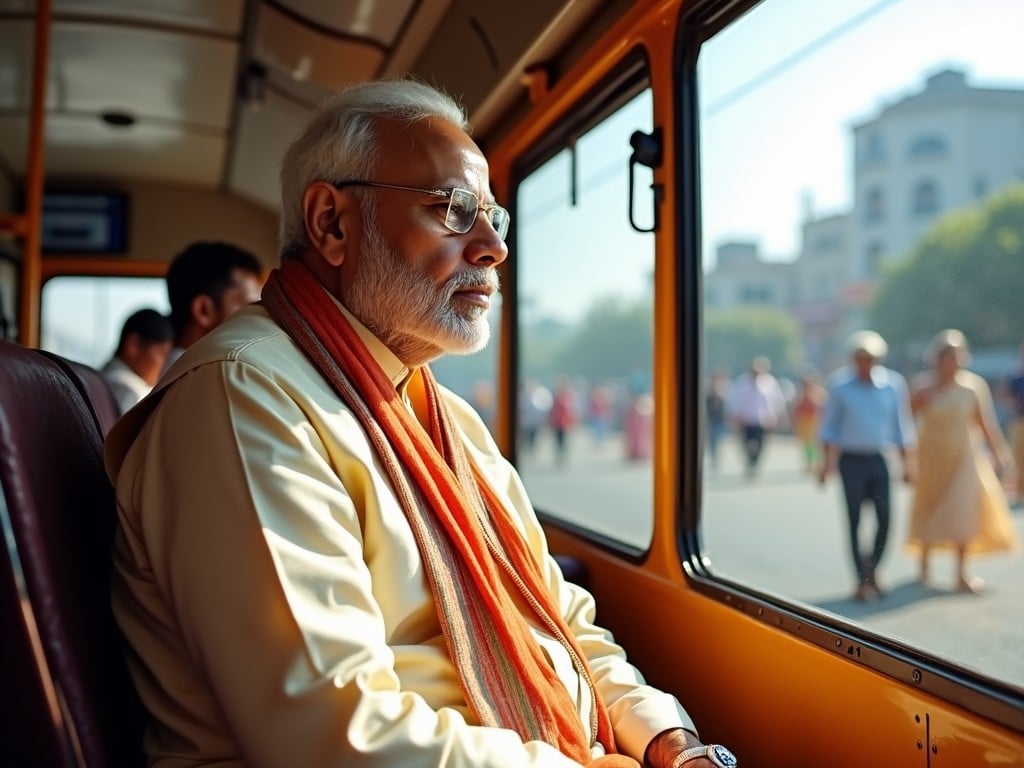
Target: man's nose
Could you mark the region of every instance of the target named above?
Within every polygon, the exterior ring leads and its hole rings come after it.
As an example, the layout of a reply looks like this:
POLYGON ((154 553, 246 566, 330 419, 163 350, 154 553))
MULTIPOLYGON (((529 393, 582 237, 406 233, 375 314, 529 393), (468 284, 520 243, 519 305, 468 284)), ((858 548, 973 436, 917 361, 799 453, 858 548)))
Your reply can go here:
POLYGON ((472 237, 466 251, 466 259, 475 265, 484 266, 496 266, 505 261, 508 255, 508 248, 506 243, 498 234, 487 216, 479 216, 470 232, 472 237))

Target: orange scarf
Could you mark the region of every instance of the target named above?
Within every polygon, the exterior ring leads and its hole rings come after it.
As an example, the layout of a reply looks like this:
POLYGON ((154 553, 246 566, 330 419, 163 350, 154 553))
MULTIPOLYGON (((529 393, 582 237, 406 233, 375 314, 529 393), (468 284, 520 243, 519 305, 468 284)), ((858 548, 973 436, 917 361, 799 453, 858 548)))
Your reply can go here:
POLYGON ((262 295, 264 305, 276 322, 289 334, 361 422, 389 476, 417 542, 437 608, 439 621, 468 705, 483 725, 515 730, 524 741, 543 740, 578 762, 606 768, 639 768, 635 760, 617 754, 609 718, 582 653, 546 587, 539 566, 492 487, 471 462, 429 368, 418 368, 411 383, 421 388, 430 428, 428 435, 338 308, 305 266, 291 259, 270 275, 262 295), (591 731, 609 754, 592 762, 586 736, 572 700, 536 642, 506 584, 511 584, 545 629, 563 645, 593 694, 591 731))

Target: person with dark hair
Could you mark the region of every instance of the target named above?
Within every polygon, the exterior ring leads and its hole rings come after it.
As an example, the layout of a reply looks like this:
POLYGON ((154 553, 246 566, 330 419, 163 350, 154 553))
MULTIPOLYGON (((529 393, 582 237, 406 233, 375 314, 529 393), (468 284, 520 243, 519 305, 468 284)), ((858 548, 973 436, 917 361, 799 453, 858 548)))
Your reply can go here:
POLYGON ((101 370, 111 389, 122 413, 126 411, 148 394, 158 380, 170 351, 173 337, 170 320, 154 309, 146 308, 135 312, 127 318, 123 326, 115 354, 101 370))
POLYGON ((731 388, 727 409, 731 419, 738 427, 746 462, 745 473, 751 479, 756 473, 769 431, 780 427, 786 412, 786 401, 778 381, 771 373, 771 363, 767 357, 759 355, 752 360, 748 371, 737 378, 731 388))
POLYGON ((174 333, 174 346, 167 358, 165 370, 176 361, 183 351, 212 330, 241 307, 259 299, 261 267, 257 258, 249 252, 230 244, 222 242, 199 241, 189 245, 172 261, 166 276, 169 302, 171 306, 170 317, 174 333))
POLYGON ((511 217, 492 197, 487 160, 469 136, 465 113, 450 97, 414 80, 386 80, 354 86, 326 104, 286 154, 282 169, 281 266, 269 275, 260 303, 244 308, 188 350, 145 403, 116 425, 107 441, 106 463, 116 487, 120 524, 115 543, 114 613, 128 641, 133 676, 152 718, 144 743, 150 765, 493 768, 732 768, 738 761, 722 745, 704 744, 677 698, 648 685, 609 632, 596 623, 593 596, 565 579, 519 477, 473 406, 436 382, 428 364, 444 354, 469 354, 485 346, 511 217))

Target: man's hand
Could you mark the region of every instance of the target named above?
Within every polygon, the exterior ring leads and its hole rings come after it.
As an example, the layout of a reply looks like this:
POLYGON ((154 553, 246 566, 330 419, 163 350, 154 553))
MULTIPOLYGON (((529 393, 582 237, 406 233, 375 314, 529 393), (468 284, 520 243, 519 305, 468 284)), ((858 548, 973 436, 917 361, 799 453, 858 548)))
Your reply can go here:
POLYGON ((817 471, 817 477, 819 484, 824 485, 830 472, 828 465, 824 462, 822 462, 817 471))
POLYGON ((829 475, 837 471, 838 467, 838 451, 834 445, 826 443, 822 445, 822 460, 817 472, 817 477, 820 485, 824 485, 829 475))
MULTIPOLYGON (((645 765, 651 768, 674 768, 674 761, 685 749, 702 744, 695 734, 680 728, 676 728, 661 733, 652 740, 645 753, 645 765)), ((707 758, 702 757, 686 762, 686 768, 714 768, 714 764, 707 758)))

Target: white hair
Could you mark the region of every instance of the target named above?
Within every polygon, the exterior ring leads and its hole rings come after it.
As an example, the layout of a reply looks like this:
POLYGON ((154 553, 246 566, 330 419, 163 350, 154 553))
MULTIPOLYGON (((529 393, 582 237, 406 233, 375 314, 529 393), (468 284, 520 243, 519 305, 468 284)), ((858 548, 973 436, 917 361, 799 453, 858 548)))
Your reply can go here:
POLYGON ((280 174, 282 200, 279 236, 281 258, 298 255, 308 246, 301 203, 306 188, 315 181, 336 182, 347 179, 365 179, 375 166, 379 150, 375 129, 376 122, 381 119, 395 119, 410 125, 422 119, 437 118, 453 123, 468 133, 470 129, 464 109, 448 95, 428 85, 412 79, 376 80, 351 86, 326 102, 286 153, 280 174))

